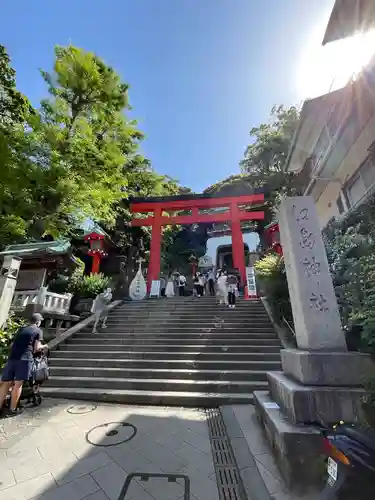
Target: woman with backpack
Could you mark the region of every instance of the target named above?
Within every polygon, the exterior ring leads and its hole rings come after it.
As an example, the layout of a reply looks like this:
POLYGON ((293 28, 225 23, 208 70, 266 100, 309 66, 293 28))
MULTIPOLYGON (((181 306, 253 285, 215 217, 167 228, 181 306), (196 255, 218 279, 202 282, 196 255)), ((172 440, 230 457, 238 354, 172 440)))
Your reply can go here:
POLYGON ((229 274, 227 278, 228 296, 229 309, 230 308, 235 308, 236 300, 237 295, 238 297, 238 281, 237 277, 233 274, 229 274))

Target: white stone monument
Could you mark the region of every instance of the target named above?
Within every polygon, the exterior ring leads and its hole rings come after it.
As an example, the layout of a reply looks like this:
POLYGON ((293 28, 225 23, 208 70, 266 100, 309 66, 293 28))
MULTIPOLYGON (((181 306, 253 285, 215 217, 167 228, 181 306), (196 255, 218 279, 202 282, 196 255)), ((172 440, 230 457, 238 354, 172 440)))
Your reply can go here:
POLYGON ((0 327, 2 327, 6 320, 7 320, 13 297, 17 282, 18 275, 21 263, 21 259, 17 257, 11 256, 5 256, 1 269, 0 280, 0 327))
POLYGON ((279 220, 280 236, 285 264, 298 347, 302 349, 320 350, 333 349, 337 351, 347 351, 346 345, 341 323, 335 294, 314 202, 311 196, 285 198, 282 202, 279 213, 279 220))
POLYGON ((327 425, 341 421, 354 422, 363 420, 362 399, 364 394, 363 381, 374 371, 370 355, 347 351, 345 336, 341 323, 325 250, 314 202, 311 197, 291 197, 283 200, 280 207, 278 221, 295 328, 297 348, 281 349, 282 371, 268 372, 268 391, 254 391, 254 402, 266 429, 266 434, 275 453, 284 476, 289 485, 300 483, 304 489, 317 471, 316 459, 321 452, 321 435, 315 428, 308 425, 319 421, 327 425))
POLYGON ((340 420, 353 421, 362 418, 361 397, 363 393, 362 385, 365 377, 369 372, 371 363, 368 355, 347 351, 345 335, 341 325, 338 307, 316 210, 312 196, 286 198, 282 201, 279 213, 279 226, 294 322, 297 345, 298 349, 283 349, 281 352, 283 372, 271 372, 268 377, 272 396, 293 422, 309 422, 321 420, 328 423, 340 420))
POLYGON ((146 297, 147 291, 147 287, 145 279, 144 279, 141 266, 145 259, 140 257, 137 261, 139 263, 139 267, 137 272, 129 287, 129 297, 133 300, 142 300, 146 297))

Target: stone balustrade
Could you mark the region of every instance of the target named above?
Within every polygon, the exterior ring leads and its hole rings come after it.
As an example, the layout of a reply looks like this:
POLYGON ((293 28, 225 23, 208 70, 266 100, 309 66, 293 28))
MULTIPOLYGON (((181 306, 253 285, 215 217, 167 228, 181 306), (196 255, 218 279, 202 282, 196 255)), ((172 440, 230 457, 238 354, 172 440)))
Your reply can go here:
POLYGON ((21 312, 29 305, 36 305, 38 304, 42 306, 42 313, 47 314, 47 313, 68 314, 72 295, 70 294, 59 294, 48 291, 46 287, 42 287, 38 290, 31 290, 15 291, 12 302, 11 310, 17 313, 21 312))

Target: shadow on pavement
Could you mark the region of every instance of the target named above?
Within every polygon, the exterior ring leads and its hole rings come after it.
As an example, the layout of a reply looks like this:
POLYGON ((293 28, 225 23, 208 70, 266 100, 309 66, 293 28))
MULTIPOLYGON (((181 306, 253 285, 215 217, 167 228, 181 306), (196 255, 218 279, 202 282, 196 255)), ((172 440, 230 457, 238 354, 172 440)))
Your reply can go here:
POLYGON ((5 429, 0 446, 0 499, 7 500, 186 500, 219 500, 205 413, 192 409, 126 406, 63 401, 45 400, 42 407, 5 422, 5 429), (190 497, 186 491, 190 486, 190 497), (128 477, 128 484, 124 487, 128 477))

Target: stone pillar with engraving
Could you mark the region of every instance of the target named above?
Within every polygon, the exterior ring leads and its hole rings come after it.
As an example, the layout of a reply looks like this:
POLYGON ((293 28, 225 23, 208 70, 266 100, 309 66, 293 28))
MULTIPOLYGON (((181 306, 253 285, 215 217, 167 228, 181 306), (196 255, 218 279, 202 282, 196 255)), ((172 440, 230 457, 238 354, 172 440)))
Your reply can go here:
POLYGON ((373 371, 372 361, 367 354, 348 352, 339 314, 338 307, 314 202, 311 197, 289 197, 281 203, 279 214, 279 226, 296 335, 297 349, 281 349, 282 371, 268 373, 269 393, 255 393, 255 401, 273 446, 277 447, 282 458, 281 468, 287 477, 293 468, 290 464, 301 458, 299 472, 294 471, 294 477, 300 473, 303 478, 306 467, 309 447, 316 436, 313 431, 302 430, 297 426, 319 422, 329 424, 340 421, 355 422, 363 419, 361 400, 364 393, 362 386, 365 377, 373 371), (292 448, 297 441, 300 447, 292 448))
POLYGON ((0 329, 8 318, 9 312, 11 306, 14 293, 16 287, 19 270, 21 263, 21 259, 17 257, 11 256, 6 256, 3 262, 0 273, 0 329))

